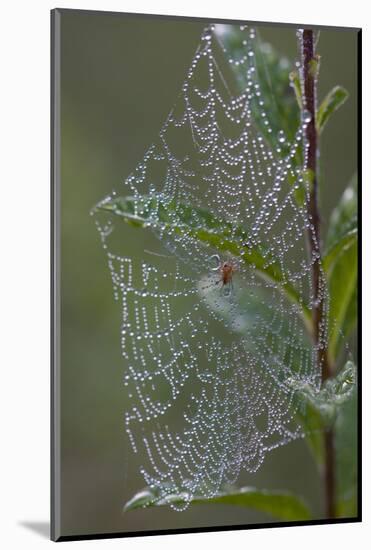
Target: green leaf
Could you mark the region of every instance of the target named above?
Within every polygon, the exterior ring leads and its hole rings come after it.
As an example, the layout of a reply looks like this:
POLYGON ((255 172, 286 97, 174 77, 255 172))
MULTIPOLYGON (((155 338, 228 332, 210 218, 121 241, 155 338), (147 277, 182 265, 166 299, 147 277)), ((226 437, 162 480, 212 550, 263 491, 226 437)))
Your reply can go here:
POLYGON ((325 454, 323 433, 326 428, 321 413, 309 402, 305 402, 305 407, 299 407, 296 416, 305 433, 305 440, 308 446, 311 452, 320 471, 324 463, 325 454))
POLYGON ((295 96, 300 110, 301 112, 302 106, 302 95, 301 88, 300 79, 298 71, 294 70, 296 71, 292 71, 289 75, 289 78, 292 86, 294 90, 295 96))
POLYGON ((287 380, 288 386, 298 392, 299 396, 315 410, 322 418, 324 426, 329 426, 333 424, 341 408, 352 396, 354 392, 356 381, 356 368, 353 362, 349 360, 337 375, 337 376, 329 379, 324 383, 321 389, 312 386, 309 382, 294 378, 287 380))
POLYGON ((138 493, 129 501, 124 505, 124 511, 155 506, 181 505, 190 502, 192 505, 197 504, 218 504, 231 505, 249 508, 264 512, 278 519, 290 521, 299 520, 308 520, 311 516, 309 509, 301 498, 289 492, 272 491, 250 487, 239 488, 228 486, 219 492, 216 496, 209 498, 200 495, 196 495, 191 498, 185 493, 178 494, 169 492, 169 488, 165 488, 167 493, 166 497, 160 497, 164 493, 158 488, 154 489, 150 488, 146 488, 138 493))
POLYGON ((336 460, 337 496, 337 517, 355 517, 357 514, 357 454, 358 450, 357 439, 357 393, 353 392, 352 398, 343 406, 338 416, 336 423, 335 438, 336 460))
POLYGON ((312 77, 312 78, 317 79, 319 75, 320 66, 320 62, 321 60, 319 55, 315 55, 309 62, 309 70, 312 77))
POLYGON ((326 238, 326 246, 327 250, 331 249, 342 237, 354 231, 357 227, 357 209, 358 205, 357 196, 357 176, 355 175, 343 193, 338 204, 331 214, 328 232, 326 238))
POLYGON ((333 361, 336 359, 341 349, 341 345, 355 325, 357 318, 357 296, 356 292, 357 282, 357 242, 354 242, 350 247, 342 251, 330 273, 329 282, 330 306, 330 325, 332 329, 329 340, 329 354, 333 361))
POLYGON ((357 226, 349 230, 349 232, 345 233, 334 243, 332 247, 327 250, 324 256, 323 261, 323 268, 327 273, 331 273, 332 268, 336 265, 336 263, 344 252, 345 252, 355 244, 357 244, 358 234, 357 226))
POLYGON ((150 227, 158 231, 190 237, 212 247, 219 252, 226 252, 241 259, 248 265, 255 269, 261 276, 276 283, 289 299, 300 306, 304 321, 309 328, 311 321, 311 314, 308 307, 302 303, 299 293, 285 278, 280 266, 280 262, 270 254, 268 246, 256 248, 246 247, 241 243, 247 242, 249 232, 242 227, 219 217, 214 216, 209 210, 183 204, 178 204, 175 200, 171 200, 159 195, 154 196, 126 197, 109 198, 103 201, 97 206, 98 210, 106 211, 121 217, 125 222, 138 227, 150 227))
POLYGON ((329 354, 332 360, 336 360, 344 338, 348 336, 354 327, 357 319, 357 261, 358 243, 357 220, 357 181, 355 177, 343 194, 338 205, 332 213, 326 242, 327 249, 323 259, 323 266, 327 276, 330 299, 330 309, 329 313, 331 330, 329 342, 329 354))
MULTIPOLYGON (((259 98, 253 97, 251 101, 252 114, 256 126, 274 151, 278 152, 281 157, 285 157, 289 150, 288 143, 294 139, 300 123, 300 109, 297 101, 300 85, 292 72, 293 64, 288 59, 277 52, 272 45, 261 40, 258 33, 252 44, 254 49, 256 73, 260 94, 259 98), (267 115, 272 132, 268 131, 265 119, 262 115, 262 109, 258 101, 264 101, 264 109, 267 115), (282 132, 288 142, 281 143, 282 132)), ((239 39, 240 31, 231 26, 226 26, 220 38, 227 53, 230 58, 239 59, 246 55, 246 48, 239 39)), ((245 65, 232 65, 232 69, 236 76, 241 92, 246 89, 248 77, 245 65)), ((298 154, 293 163, 297 166, 302 165, 301 153, 298 154)))
POLYGON ((333 113, 345 102, 349 95, 347 91, 343 87, 339 86, 335 86, 327 95, 322 102, 317 112, 316 120, 317 132, 321 133, 327 122, 333 113))
MULTIPOLYGON (((256 77, 259 84, 259 96, 253 95, 250 102, 252 117, 255 127, 264 138, 274 154, 279 158, 290 162, 292 169, 288 171, 287 178, 289 184, 296 184, 298 179, 297 174, 293 177, 293 173, 301 170, 303 165, 302 143, 297 143, 296 150, 294 157, 288 157, 290 146, 296 138, 298 129, 301 123, 301 86, 298 71, 293 70, 294 63, 286 57, 282 55, 269 43, 261 40, 258 30, 256 38, 248 45, 244 45, 240 31, 232 26, 225 26, 219 38, 227 54, 230 59, 240 59, 246 56, 246 48, 252 48, 254 54, 256 77), (262 112, 262 103, 265 107, 262 112)), ((232 71, 236 77, 237 84, 241 92, 245 91, 248 84, 249 77, 244 64, 231 64, 232 71)), ((294 192, 295 199, 300 207, 304 204, 306 195, 305 184, 303 182, 294 192)))

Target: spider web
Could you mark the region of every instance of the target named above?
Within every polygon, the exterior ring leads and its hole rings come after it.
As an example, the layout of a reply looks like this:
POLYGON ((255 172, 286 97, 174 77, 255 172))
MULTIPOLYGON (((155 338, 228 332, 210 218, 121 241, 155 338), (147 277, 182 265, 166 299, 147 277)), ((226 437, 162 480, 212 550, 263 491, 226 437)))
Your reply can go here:
POLYGON ((256 125, 256 112, 269 135, 272 130, 260 91, 255 59, 256 38, 254 28, 235 28, 245 54, 239 59, 225 59, 222 24, 205 28, 178 98, 155 142, 119 190, 103 200, 101 206, 118 196, 131 196, 133 201, 133 216, 141 216, 150 209, 144 229, 134 228, 112 215, 98 214, 96 221, 107 256, 116 300, 121 306, 121 345, 128 396, 125 427, 133 449, 142 464, 140 470, 147 485, 155 489, 159 501, 174 493, 182 494, 183 502, 172 507, 184 510, 194 495, 213 497, 225 483, 234 483, 243 469, 251 474, 260 467, 269 451, 302 436, 303 432, 295 419, 299 404, 289 380, 303 380, 319 388, 321 371, 316 364, 317 351, 308 339, 301 313, 301 304, 312 305, 311 264, 316 259, 308 257, 306 236, 310 228, 306 200, 300 206, 294 193, 303 185, 302 172, 292 162, 303 141, 303 122, 291 144, 280 131, 279 141, 284 149, 271 147, 256 125), (218 235, 220 220, 229 227, 229 235, 216 246, 197 237, 205 225, 205 211, 211 216, 211 235, 218 235), (234 92, 233 74, 229 66, 243 65, 246 72, 246 87, 242 93, 234 92), (233 261, 234 270, 232 284, 221 285, 220 264, 233 261), (193 231, 179 231, 178 214, 191 207, 188 223, 193 231), (124 252, 132 238, 144 244, 135 254, 124 252), (246 260, 246 254, 255 250, 261 250, 260 266, 246 260), (266 275, 277 264, 281 275, 279 281, 266 275), (289 299, 283 289, 289 285, 297 290, 295 299, 289 299), (163 208, 167 211, 167 224, 163 223, 163 208))

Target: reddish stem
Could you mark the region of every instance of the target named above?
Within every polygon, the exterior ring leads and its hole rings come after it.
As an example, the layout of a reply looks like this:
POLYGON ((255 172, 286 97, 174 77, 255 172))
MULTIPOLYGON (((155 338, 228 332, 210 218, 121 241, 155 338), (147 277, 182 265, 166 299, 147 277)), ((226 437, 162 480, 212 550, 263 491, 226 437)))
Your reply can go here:
MULTIPOLYGON (((305 155, 304 168, 310 185, 308 207, 308 215, 310 223, 308 234, 309 249, 312 263, 313 302, 312 311, 313 339, 317 352, 317 363, 321 371, 322 383, 332 376, 332 372, 324 337, 326 317, 324 309, 325 304, 324 295, 324 278, 321 267, 320 218, 318 204, 318 139, 316 127, 316 99, 317 59, 315 55, 313 30, 307 29, 302 32, 301 48, 302 60, 303 101, 304 144, 305 155)), ((335 482, 335 463, 334 430, 330 429, 324 433, 324 449, 325 453, 324 476, 326 503, 326 516, 333 519, 336 515, 335 482)))

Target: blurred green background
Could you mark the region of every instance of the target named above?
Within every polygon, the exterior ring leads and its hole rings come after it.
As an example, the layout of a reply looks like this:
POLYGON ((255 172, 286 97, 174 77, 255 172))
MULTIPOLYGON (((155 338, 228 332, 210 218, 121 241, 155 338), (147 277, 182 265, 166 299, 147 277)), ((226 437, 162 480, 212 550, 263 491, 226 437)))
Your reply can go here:
MULTIPOLYGON (((62 246, 62 341, 61 346, 62 390, 62 534, 73 535, 106 532, 232 525, 272 521, 268 515, 235 507, 208 505, 190 507, 186 512, 178 513, 166 508, 133 511, 123 515, 121 506, 144 485, 124 432, 125 391, 122 382, 124 368, 120 347, 120 306, 114 302, 109 271, 97 231, 89 212, 96 203, 122 182, 135 167, 155 137, 175 100, 195 50, 205 22, 186 21, 85 12, 61 11, 61 116, 62 172, 61 176, 62 246)), ((321 211, 324 229, 331 211, 356 169, 357 141, 356 115, 357 37, 354 31, 322 30, 317 50, 322 57, 319 90, 320 99, 336 84, 342 84, 350 93, 348 101, 330 122, 321 142, 321 211)), ((241 475, 240 484, 266 488, 287 489, 303 496, 313 509, 314 517, 322 517, 322 492, 314 462, 303 441, 296 441, 269 454, 260 470, 252 476, 241 475)), ((271 43, 294 64, 297 59, 297 41, 294 28, 264 26, 259 26, 262 39, 271 43)), ((126 243, 127 252, 142 247, 143 232, 138 232, 138 238, 126 243)))

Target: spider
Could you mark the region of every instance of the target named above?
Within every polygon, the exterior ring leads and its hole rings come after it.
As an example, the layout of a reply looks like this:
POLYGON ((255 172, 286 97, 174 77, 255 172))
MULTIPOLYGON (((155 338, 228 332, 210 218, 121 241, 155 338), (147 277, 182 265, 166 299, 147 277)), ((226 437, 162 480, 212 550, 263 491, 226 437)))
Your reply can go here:
POLYGON ((237 267, 235 263, 231 260, 221 260, 220 255, 212 255, 211 259, 215 258, 217 262, 217 266, 211 270, 219 272, 220 278, 216 281, 215 285, 221 284, 221 289, 224 289, 228 291, 227 293, 230 294, 233 289, 233 274, 237 271, 237 267))

